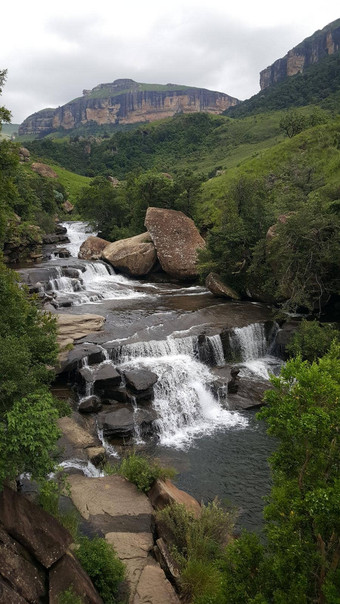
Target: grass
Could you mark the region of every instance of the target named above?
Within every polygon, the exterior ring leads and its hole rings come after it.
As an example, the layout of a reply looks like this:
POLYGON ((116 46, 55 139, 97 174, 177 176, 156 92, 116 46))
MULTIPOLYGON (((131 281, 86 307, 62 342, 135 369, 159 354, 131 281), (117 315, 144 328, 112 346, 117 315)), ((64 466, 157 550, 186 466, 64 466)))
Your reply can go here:
POLYGON ((57 173, 59 181, 65 188, 67 192, 69 201, 74 204, 75 201, 82 188, 89 185, 92 179, 88 177, 77 174, 59 166, 55 164, 49 163, 47 164, 57 173))

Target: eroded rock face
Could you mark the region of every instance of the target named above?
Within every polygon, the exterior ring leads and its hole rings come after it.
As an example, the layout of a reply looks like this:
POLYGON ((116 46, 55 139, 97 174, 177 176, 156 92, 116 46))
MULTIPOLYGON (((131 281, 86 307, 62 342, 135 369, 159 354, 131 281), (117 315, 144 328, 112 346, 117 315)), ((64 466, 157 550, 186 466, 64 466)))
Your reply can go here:
POLYGON ((193 221, 181 212, 174 210, 170 210, 161 208, 149 207, 146 214, 145 225, 154 243, 159 261, 163 270, 170 275, 181 280, 190 280, 194 279, 198 276, 197 267, 197 250, 205 247, 205 243, 193 221))
POLYGON ((111 243, 99 237, 90 236, 82 243, 78 254, 78 258, 86 260, 96 260, 101 258, 102 252, 104 248, 111 243))
POLYGON ((156 253, 155 248, 148 233, 143 234, 111 243, 104 248, 102 252, 102 258, 110 263, 116 269, 131 276, 142 276, 148 274, 153 267, 156 261, 156 253))
POLYGON ((239 294, 233 289, 222 282, 219 277, 216 273, 209 273, 206 279, 205 284, 208 289, 217 297, 222 297, 230 299, 239 300, 240 298, 239 294))
POLYGON ((340 21, 338 19, 321 30, 315 33, 310 37, 303 40, 300 44, 289 51, 284 57, 277 60, 272 65, 261 71, 260 76, 260 86, 262 90, 290 76, 296 75, 298 73, 303 73, 307 67, 318 62, 327 56, 333 54, 339 50, 340 46, 340 21))

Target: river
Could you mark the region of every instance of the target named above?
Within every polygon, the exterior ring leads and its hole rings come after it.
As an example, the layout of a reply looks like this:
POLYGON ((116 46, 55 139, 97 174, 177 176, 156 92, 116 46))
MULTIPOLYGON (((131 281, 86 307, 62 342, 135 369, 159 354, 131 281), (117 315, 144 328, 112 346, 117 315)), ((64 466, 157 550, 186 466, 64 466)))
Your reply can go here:
POLYGON ((277 372, 281 362, 271 354, 275 337, 275 328, 269 337, 264 325, 271 319, 271 309, 264 305, 248 302, 230 302, 215 298, 202 286, 170 282, 160 274, 149 279, 135 280, 116 273, 111 267, 101 261, 87 262, 77 258, 80 244, 92 232, 83 222, 64 222, 71 242, 61 246, 70 249, 71 258, 61 259, 55 256, 38 266, 20 271, 23 280, 30 283, 38 283, 41 290, 53 294, 56 311, 79 314, 93 313, 105 316, 106 320, 103 330, 86 338, 87 342, 98 344, 106 351, 104 363, 117 365, 120 369, 149 369, 158 375, 153 404, 157 417, 157 438, 143 440, 136 430, 135 441, 137 446, 147 453, 176 468, 178 472, 177 485, 204 502, 209 502, 217 495, 221 501, 238 509, 238 526, 257 531, 262 524, 263 496, 269 492, 270 476, 267 459, 274 446, 272 441, 266 434, 264 425, 256 419, 254 409, 234 409, 224 388, 213 390, 217 380, 224 378, 230 366, 226 363, 220 334, 224 330, 230 330, 230 346, 238 351, 241 381, 246 380, 255 387, 259 381, 267 380, 271 371, 277 372), (210 360, 206 363, 203 351, 210 360))

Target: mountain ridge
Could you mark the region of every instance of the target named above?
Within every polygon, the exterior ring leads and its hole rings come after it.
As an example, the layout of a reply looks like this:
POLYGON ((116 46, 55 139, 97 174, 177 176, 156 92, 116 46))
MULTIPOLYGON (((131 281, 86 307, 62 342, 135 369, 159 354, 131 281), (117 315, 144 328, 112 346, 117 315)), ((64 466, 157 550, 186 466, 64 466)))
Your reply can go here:
POLYGON ((195 113, 204 111, 213 114, 219 114, 229 107, 241 103, 235 97, 216 91, 211 91, 207 89, 173 84, 160 85, 139 83, 129 79, 119 79, 107 84, 99 84, 91 90, 83 90, 83 97, 78 97, 55 109, 44 109, 28 116, 20 126, 19 135, 30 135, 45 136, 52 132, 60 130, 71 131, 90 123, 100 126, 106 125, 115 126, 155 121, 181 113, 195 113))

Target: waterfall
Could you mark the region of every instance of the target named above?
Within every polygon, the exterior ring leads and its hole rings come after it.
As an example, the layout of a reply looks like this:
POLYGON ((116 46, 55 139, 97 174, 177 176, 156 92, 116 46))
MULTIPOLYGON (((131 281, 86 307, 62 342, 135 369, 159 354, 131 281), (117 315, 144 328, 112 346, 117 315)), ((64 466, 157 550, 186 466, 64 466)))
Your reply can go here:
MULTIPOLYGON (((214 397, 209 387, 215 379, 208 366, 199 361, 198 346, 198 337, 175 338, 169 337, 165 340, 134 343, 123 345, 118 349, 113 349, 111 356, 120 369, 148 369, 158 374, 158 380, 154 387, 154 394, 153 407, 156 411, 158 416, 156 423, 161 444, 181 448, 188 446, 194 438, 202 435, 212 434, 216 429, 228 427, 245 426, 247 422, 239 413, 225 410, 214 397)), ((213 341, 218 359, 222 360, 222 353, 218 343, 219 336, 214 336, 213 341)))
POLYGON ((231 334, 230 341, 230 345, 236 358, 240 359, 242 367, 240 375, 244 375, 250 377, 259 377, 268 381, 271 373, 275 373, 281 364, 277 358, 270 355, 279 326, 275 322, 270 330, 266 330, 266 325, 263 323, 254 323, 242 328, 234 328, 231 334))

